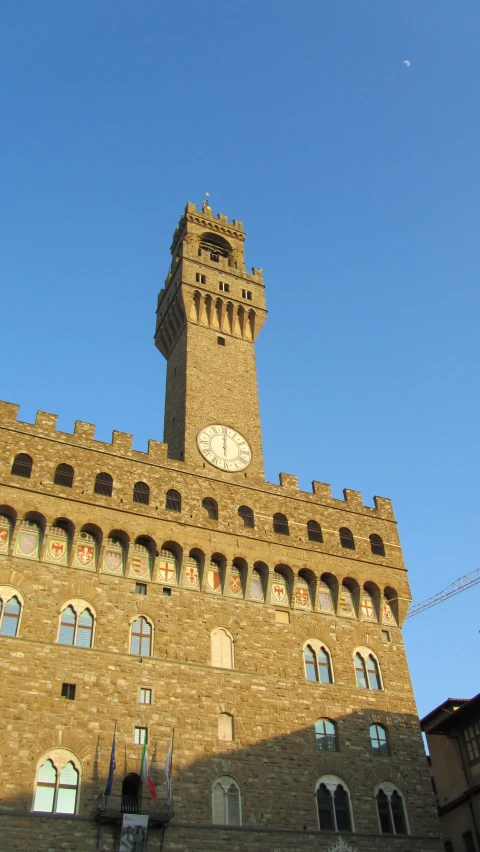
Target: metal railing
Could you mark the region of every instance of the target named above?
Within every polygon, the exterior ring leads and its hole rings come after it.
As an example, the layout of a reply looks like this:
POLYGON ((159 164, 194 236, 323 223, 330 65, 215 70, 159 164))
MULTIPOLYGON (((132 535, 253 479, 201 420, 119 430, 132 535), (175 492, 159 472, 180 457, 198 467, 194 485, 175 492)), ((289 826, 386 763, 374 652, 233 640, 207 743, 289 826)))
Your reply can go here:
POLYGON ((113 821, 121 818, 124 813, 147 815, 151 823, 164 824, 168 822, 174 815, 172 804, 165 798, 160 798, 154 801, 149 797, 112 795, 102 795, 97 801, 97 811, 96 818, 101 821, 113 821))

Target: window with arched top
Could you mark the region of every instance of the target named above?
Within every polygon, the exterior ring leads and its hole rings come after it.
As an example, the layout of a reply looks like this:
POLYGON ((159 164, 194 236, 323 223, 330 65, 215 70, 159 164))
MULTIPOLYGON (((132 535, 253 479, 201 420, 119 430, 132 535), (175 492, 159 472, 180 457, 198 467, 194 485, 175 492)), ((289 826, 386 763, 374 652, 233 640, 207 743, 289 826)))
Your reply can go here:
POLYGON ((212 498, 209 497, 202 500, 202 508, 206 511, 208 518, 214 520, 218 520, 218 505, 216 501, 212 498))
POLYGON ((218 716, 218 736, 219 740, 226 741, 233 741, 234 737, 233 728, 233 716, 228 713, 220 713, 218 716))
POLYGON ((150 489, 147 483, 140 481, 135 483, 133 491, 133 502, 141 504, 148 505, 150 500, 150 489))
POLYGON ((11 469, 11 474, 14 475, 25 478, 30 478, 33 464, 33 460, 31 456, 25 453, 19 453, 14 458, 11 469))
POLYGON ((242 822, 240 789, 237 782, 231 776, 219 776, 213 783, 212 792, 212 821, 214 825, 223 825, 240 826, 242 822))
POLYGON ((287 517, 281 513, 275 513, 273 517, 273 531, 278 534, 289 535, 289 526, 287 517))
POLYGON ((179 492, 175 489, 171 489, 167 491, 166 498, 166 509, 177 512, 181 512, 181 496, 179 492))
POLYGON ((389 757, 389 751, 387 737, 387 729, 382 725, 375 723, 370 726, 369 731, 371 746, 376 757, 377 756, 389 757))
POLYGON ((91 648, 93 643, 94 616, 90 608, 82 602, 76 602, 65 607, 61 614, 58 638, 58 644, 74 646, 86 648, 91 648))
POLYGON ((139 616, 132 624, 131 628, 130 649, 131 654, 143 657, 151 656, 152 642, 152 626, 149 620, 143 616, 139 616))
POLYGON ((54 484, 70 488, 73 486, 74 474, 74 468, 70 465, 66 463, 62 463, 57 465, 54 476, 54 484))
POLYGON ((325 684, 331 684, 333 681, 330 654, 323 645, 312 640, 304 649, 304 661, 306 678, 311 682, 319 682, 325 684))
POLYGON ((381 782, 376 789, 376 798, 377 810, 381 834, 394 834, 403 835, 408 834, 408 827, 406 815, 406 811, 403 797, 397 786, 390 782, 381 782))
POLYGON ((238 516, 242 519, 244 527, 250 528, 254 528, 254 515, 253 511, 250 507, 246 506, 240 506, 238 510, 238 516))
POLYGON ((383 690, 378 663, 373 654, 368 652, 368 649, 363 649, 355 653, 354 662, 357 683, 357 687, 374 690, 383 690))
POLYGON ((320 829, 340 832, 353 831, 353 819, 349 791, 344 781, 336 775, 329 774, 321 777, 317 783, 316 794, 318 814, 320 829))
POLYGON ((233 644, 233 636, 224 628, 216 628, 212 631, 211 638, 211 665, 216 668, 233 669, 234 665, 233 644))
POLYGON ((384 557, 386 555, 384 543, 380 535, 376 534, 370 534, 369 538, 371 549, 372 554, 377 555, 384 557))
POLYGON ((323 541, 322 531, 319 523, 313 520, 309 520, 307 524, 307 530, 308 540, 315 542, 322 543, 323 541))
POLYGON ((20 599, 14 592, 14 590, 7 587, 0 587, 0 636, 13 637, 17 637, 22 605, 20 599))
POLYGON ((315 733, 317 748, 321 751, 337 751, 336 725, 330 719, 322 718, 315 722, 315 733))
POLYGON ((355 544, 353 534, 349 528, 341 527, 339 533, 340 541, 342 548, 348 549, 355 550, 355 544))
POLYGON ((55 757, 47 758, 38 769, 35 787, 35 794, 33 808, 34 812, 69 814, 76 814, 80 781, 80 771, 75 759, 66 760, 70 755, 65 755, 61 749, 55 751, 55 757))
POLYGON ((113 479, 110 473, 102 472, 97 474, 95 481, 94 489, 94 493, 100 495, 110 497, 112 496, 113 488, 113 479))

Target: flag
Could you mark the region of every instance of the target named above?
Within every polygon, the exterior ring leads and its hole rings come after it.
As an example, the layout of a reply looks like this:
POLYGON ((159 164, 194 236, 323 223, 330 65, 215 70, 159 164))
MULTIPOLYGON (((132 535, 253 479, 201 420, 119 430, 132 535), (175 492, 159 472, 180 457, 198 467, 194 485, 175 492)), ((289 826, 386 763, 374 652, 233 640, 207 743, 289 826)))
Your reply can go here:
POLYGON ((114 770, 116 769, 115 752, 116 729, 116 725, 115 725, 112 743, 110 760, 109 773, 107 783, 105 790, 105 796, 110 795, 112 790, 114 770))
POLYGON ((140 774, 141 778, 143 784, 148 786, 152 800, 155 801, 158 799, 157 794, 155 786, 151 776, 148 761, 147 752, 147 748, 146 737, 145 739, 142 753, 140 774))
POLYGON ((169 803, 171 803, 172 795, 171 787, 172 767, 173 743, 173 730, 170 745, 166 756, 165 763, 165 771, 167 782, 167 798, 169 803))

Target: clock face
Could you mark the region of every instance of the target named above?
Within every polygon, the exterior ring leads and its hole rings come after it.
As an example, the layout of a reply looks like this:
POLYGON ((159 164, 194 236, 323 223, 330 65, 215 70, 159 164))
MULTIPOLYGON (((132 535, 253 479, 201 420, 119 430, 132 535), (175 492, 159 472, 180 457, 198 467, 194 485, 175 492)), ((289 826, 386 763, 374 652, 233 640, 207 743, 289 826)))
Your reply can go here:
POLYGON ((200 452, 208 462, 219 469, 234 472, 243 470, 248 466, 251 460, 251 449, 245 438, 235 429, 222 425, 217 424, 207 426, 198 433, 197 444, 200 452))

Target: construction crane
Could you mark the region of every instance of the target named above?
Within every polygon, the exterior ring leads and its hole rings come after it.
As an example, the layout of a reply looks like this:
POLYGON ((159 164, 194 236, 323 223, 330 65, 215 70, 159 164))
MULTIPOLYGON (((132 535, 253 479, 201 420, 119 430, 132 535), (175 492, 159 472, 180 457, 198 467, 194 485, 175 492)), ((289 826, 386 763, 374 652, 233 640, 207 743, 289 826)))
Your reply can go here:
POLYGON ((408 613, 405 619, 406 620, 415 616, 429 608, 450 598, 480 582, 480 568, 475 571, 460 578, 440 592, 426 600, 414 606, 408 613))

